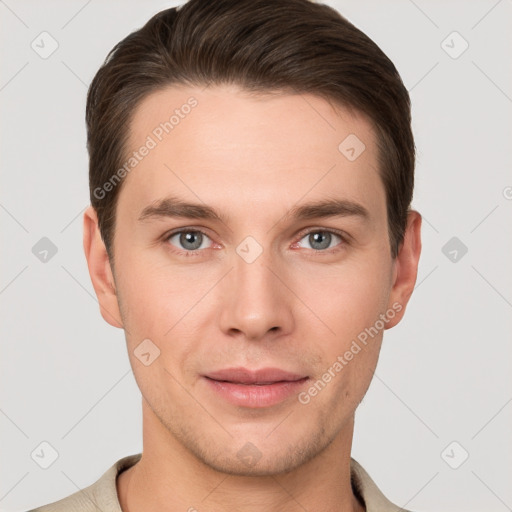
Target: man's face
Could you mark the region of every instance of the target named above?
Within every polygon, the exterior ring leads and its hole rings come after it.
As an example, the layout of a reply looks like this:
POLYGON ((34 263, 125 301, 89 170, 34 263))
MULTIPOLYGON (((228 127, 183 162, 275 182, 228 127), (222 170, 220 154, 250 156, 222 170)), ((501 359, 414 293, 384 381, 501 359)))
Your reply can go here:
POLYGON ((387 315, 386 328, 396 324, 401 316, 393 306, 395 267, 390 252, 384 187, 378 174, 375 135, 368 121, 341 108, 336 112, 324 99, 311 95, 281 95, 253 97, 233 87, 169 88, 147 97, 138 108, 131 127, 130 151, 138 150, 151 136, 157 143, 127 176, 118 200, 114 243, 116 292, 132 367, 147 409, 164 427, 165 435, 213 468, 239 474, 270 474, 291 469, 315 457, 335 439, 351 439, 353 414, 368 388, 378 357, 383 330, 379 315, 387 315), (158 215, 146 209, 170 197, 214 209, 223 219, 158 215), (344 215, 295 217, 291 210, 312 203, 338 200, 358 204, 344 215), (159 142, 153 131, 192 96, 198 101, 159 142), (340 143, 353 133, 365 146, 363 153, 353 137, 339 150, 340 143))

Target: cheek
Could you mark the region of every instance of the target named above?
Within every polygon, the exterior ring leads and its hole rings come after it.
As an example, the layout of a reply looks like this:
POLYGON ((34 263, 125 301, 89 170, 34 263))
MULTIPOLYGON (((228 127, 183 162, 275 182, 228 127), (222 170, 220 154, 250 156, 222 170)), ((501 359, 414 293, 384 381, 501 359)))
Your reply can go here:
MULTIPOLYGON (((305 302, 311 309, 330 329, 326 331, 331 339, 335 340, 333 349, 340 350, 361 332, 374 325, 379 316, 386 309, 389 293, 389 281, 386 268, 377 258, 348 262, 342 265, 330 267, 326 266, 318 269, 313 280, 308 276, 308 286, 302 286, 303 290, 310 290, 302 296, 305 302)), ((305 276, 312 275, 309 271, 305 276)))
POLYGON ((201 331, 211 320, 207 301, 201 300, 212 285, 200 272, 198 275, 179 273, 168 264, 162 265, 136 258, 126 258, 119 267, 118 297, 122 317, 125 327, 127 344, 134 369, 140 366, 136 354, 142 351, 144 340, 150 340, 149 350, 158 353, 158 365, 164 373, 155 371, 151 372, 142 367, 137 370, 142 379, 169 378, 163 368, 173 373, 184 371, 188 360, 200 350, 201 331))
POLYGON ((124 320, 129 332, 148 337, 152 335, 161 339, 185 313, 189 304, 202 288, 198 289, 199 284, 190 279, 185 280, 180 274, 167 266, 159 266, 150 261, 146 261, 142 258, 124 258, 119 268, 119 292, 118 296, 124 320))

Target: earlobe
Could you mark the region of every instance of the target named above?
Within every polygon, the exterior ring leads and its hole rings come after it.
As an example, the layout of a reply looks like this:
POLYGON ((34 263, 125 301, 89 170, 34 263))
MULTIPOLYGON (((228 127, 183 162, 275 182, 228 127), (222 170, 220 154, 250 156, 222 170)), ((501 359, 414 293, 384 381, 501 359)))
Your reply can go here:
POLYGON ((396 259, 394 263, 394 278, 388 304, 388 307, 398 310, 398 304, 401 306, 398 313, 387 325, 386 329, 392 328, 399 323, 403 316, 408 302, 413 292, 416 283, 419 260, 421 252, 421 227, 422 219, 420 213, 414 210, 410 210, 408 216, 407 225, 403 241, 396 259))
POLYGON ((84 213, 83 222, 83 246, 91 279, 100 307, 100 311, 102 316, 106 322, 115 327, 123 328, 116 291, 115 284, 107 251, 99 230, 97 214, 93 207, 89 206, 84 213))

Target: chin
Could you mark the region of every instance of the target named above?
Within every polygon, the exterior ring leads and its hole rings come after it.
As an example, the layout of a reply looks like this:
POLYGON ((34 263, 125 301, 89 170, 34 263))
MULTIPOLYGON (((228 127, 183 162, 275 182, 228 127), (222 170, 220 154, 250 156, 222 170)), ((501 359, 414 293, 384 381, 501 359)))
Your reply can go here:
POLYGON ((243 441, 238 438, 231 439, 230 445, 202 446, 193 439, 182 439, 182 444, 198 459, 206 466, 218 472, 236 476, 273 476, 290 472, 311 460, 320 453, 330 444, 331 440, 318 435, 310 437, 304 436, 299 436, 294 432, 298 440, 292 441, 288 435, 286 445, 283 438, 270 443, 268 439, 253 437, 253 441, 243 441))

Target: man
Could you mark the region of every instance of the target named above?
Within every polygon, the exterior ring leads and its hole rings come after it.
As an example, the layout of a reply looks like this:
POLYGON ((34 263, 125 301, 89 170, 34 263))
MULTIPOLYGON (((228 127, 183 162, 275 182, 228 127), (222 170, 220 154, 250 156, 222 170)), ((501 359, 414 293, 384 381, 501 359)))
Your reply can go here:
POLYGON ((179 8, 162 11, 114 48, 90 85, 87 104, 91 205, 84 214, 84 250, 102 316, 109 324, 124 329, 132 368, 143 398, 143 452, 120 459, 92 486, 36 511, 170 512, 179 511, 399 511, 351 456, 355 411, 369 387, 385 331, 400 322, 415 284, 421 247, 421 216, 410 208, 414 178, 414 152, 409 97, 393 64, 368 37, 331 8, 305 0, 192 0, 179 8))

